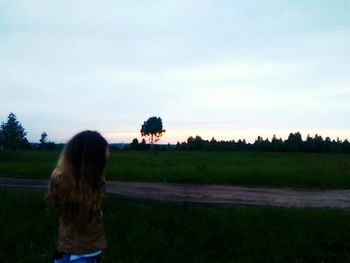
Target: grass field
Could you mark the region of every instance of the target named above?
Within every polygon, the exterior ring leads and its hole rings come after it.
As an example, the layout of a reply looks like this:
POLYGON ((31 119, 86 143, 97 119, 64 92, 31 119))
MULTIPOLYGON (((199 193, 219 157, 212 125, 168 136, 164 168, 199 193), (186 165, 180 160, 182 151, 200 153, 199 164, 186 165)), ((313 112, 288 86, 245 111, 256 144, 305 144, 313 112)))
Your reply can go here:
MULTIPOLYGON (((265 262, 350 262, 350 215, 349 211, 339 210, 274 208, 270 207, 243 207, 221 208, 202 206, 167 204, 159 204, 120 200, 113 197, 107 197, 104 208, 105 222, 109 245, 104 257, 104 262, 265 262)), ((56 242, 57 220, 57 213, 51 209, 47 209, 42 193, 29 193, 8 191, 0 188, 0 254, 1 262, 10 263, 48 262, 56 242)))
MULTIPOLYGON (((104 262, 274 262, 350 262, 350 214, 348 210, 326 209, 300 209, 268 207, 219 207, 182 204, 160 204, 122 200, 108 196, 104 206, 105 222, 109 244, 104 256, 104 262)), ((121 152, 112 152, 106 170, 107 180, 150 181, 231 184, 255 186, 288 186, 350 189, 350 155, 340 154, 272 153, 236 152, 186 152, 168 151, 152 153, 148 152, 121 152)), ((57 213, 53 210, 46 207, 43 193, 36 193, 9 191, 0 188, 0 262, 48 262, 56 243, 57 213)), ((60 152, 29 151, 9 152, 0 151, 0 175, 48 178, 57 161, 60 152)))
MULTIPOLYGON (((163 151, 154 153, 148 152, 117 151, 112 152, 106 170, 107 180, 176 182, 230 184, 253 186, 276 186, 309 187, 343 189, 350 188, 350 154, 323 154, 301 153, 273 153, 251 152, 195 152, 163 151)), ((0 151, 0 175, 15 176, 38 177, 48 178, 57 161, 59 151, 30 151, 8 152, 0 151)))

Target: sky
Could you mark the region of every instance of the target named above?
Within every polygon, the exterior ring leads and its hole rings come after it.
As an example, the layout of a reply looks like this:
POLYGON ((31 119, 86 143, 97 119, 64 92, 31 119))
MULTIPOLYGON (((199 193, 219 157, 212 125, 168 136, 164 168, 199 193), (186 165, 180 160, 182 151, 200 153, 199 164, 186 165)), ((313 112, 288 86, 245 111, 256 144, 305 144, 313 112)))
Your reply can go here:
POLYGON ((0 122, 5 122, 9 113, 13 112, 27 132, 27 138, 32 142, 38 142, 43 131, 47 132, 49 141, 65 142, 77 132, 87 129, 100 131, 111 143, 129 143, 134 138, 141 139, 140 129, 143 122, 152 116, 161 116, 166 133, 158 143, 173 143, 185 141, 189 136, 200 135, 203 139, 232 140, 245 139, 252 142, 259 136, 270 139, 274 134, 278 137, 286 138, 290 132, 301 131, 304 140, 307 134, 319 134, 333 138, 350 139, 350 15, 350 0, 226 0, 127 1, 107 0, 94 1, 72 0, 49 1, 45 0, 0 0, 0 122))

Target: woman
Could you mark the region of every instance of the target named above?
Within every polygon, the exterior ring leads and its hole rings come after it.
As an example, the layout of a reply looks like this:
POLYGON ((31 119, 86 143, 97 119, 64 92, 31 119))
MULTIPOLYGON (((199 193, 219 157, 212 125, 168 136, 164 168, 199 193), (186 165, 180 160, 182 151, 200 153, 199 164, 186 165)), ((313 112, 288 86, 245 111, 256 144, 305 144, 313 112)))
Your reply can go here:
POLYGON ((59 226, 57 247, 53 257, 53 263, 78 262, 87 262, 91 263, 100 262, 102 251, 107 246, 105 233, 102 220, 103 218, 101 206, 105 191, 105 183, 104 170, 109 154, 108 143, 97 131, 84 131, 77 134, 67 143, 53 172, 49 184, 49 188, 47 196, 49 203, 58 209, 59 215, 59 226))

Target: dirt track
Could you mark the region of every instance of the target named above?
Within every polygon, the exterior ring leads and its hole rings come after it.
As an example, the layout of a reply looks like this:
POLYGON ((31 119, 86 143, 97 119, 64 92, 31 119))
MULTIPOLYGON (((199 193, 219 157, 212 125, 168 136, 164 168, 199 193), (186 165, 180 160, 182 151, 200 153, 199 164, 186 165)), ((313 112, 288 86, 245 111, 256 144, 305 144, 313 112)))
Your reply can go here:
MULTIPOLYGON (((277 206, 306 207, 350 208, 350 190, 320 190, 308 189, 276 188, 256 187, 258 188, 222 185, 204 185, 165 183, 122 182, 116 181, 109 181, 107 184, 107 193, 123 198, 134 199, 141 199, 162 202, 185 202, 200 203, 220 205, 256 205, 260 206, 264 205, 277 206)), ((47 180, 39 179, 28 179, 0 177, 0 186, 18 189, 43 190, 47 189, 47 180)))

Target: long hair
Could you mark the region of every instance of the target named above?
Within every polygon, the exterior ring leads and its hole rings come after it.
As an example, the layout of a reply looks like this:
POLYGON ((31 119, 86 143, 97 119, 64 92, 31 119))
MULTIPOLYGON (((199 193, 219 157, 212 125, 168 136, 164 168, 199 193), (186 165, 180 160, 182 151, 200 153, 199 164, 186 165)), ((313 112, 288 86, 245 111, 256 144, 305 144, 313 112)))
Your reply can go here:
POLYGON ((108 145, 107 141, 96 131, 84 131, 75 135, 66 145, 61 154, 56 167, 53 172, 49 184, 49 189, 47 194, 47 198, 50 204, 57 208, 61 217, 65 223, 70 223, 82 226, 86 222, 101 209, 101 205, 105 190, 105 183, 104 170, 107 160, 106 152, 108 145))

